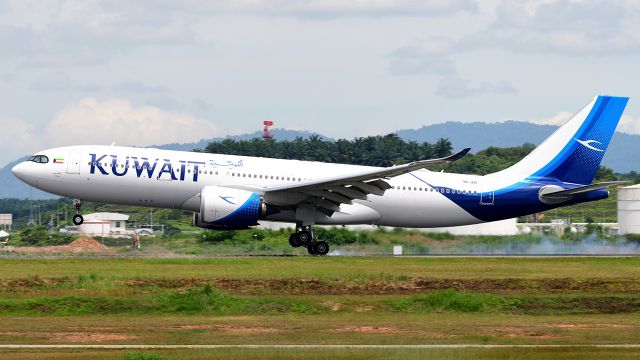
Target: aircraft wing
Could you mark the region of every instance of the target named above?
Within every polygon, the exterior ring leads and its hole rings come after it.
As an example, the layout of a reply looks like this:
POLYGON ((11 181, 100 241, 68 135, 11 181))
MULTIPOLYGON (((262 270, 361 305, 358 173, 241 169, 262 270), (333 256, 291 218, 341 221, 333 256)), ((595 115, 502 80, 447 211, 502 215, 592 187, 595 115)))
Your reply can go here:
POLYGON ((287 184, 279 184, 263 188, 265 197, 272 196, 285 198, 277 196, 294 193, 302 196, 288 197, 292 205, 305 201, 312 202, 327 213, 338 211, 340 204, 351 204, 353 199, 367 199, 368 194, 383 195, 385 191, 392 187, 384 180, 430 166, 456 161, 470 151, 469 147, 457 153, 441 158, 416 161, 406 164, 384 168, 376 168, 344 175, 287 184))

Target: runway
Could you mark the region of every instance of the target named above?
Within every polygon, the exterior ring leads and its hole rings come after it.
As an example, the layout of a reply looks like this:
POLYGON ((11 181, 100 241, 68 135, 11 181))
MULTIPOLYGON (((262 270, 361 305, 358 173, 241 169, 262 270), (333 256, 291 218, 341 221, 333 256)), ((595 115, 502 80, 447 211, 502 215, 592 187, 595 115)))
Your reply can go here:
POLYGON ((149 344, 147 345, 141 344, 31 344, 1 344, 0 350, 58 349, 137 349, 141 350, 150 349, 494 349, 527 348, 563 348, 608 349, 640 349, 640 344, 497 344, 493 345, 487 344, 438 344, 394 345, 344 344, 252 344, 221 345, 201 344, 185 345, 187 344, 149 344))

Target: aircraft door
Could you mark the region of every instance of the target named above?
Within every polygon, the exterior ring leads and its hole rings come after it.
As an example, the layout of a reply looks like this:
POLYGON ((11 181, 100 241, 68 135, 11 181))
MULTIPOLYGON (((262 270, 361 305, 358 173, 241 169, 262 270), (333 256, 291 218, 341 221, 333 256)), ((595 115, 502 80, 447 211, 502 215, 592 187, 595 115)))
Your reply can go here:
POLYGON ((80 169, 81 153, 79 152, 70 152, 68 157, 66 174, 80 174, 80 169))
POLYGON ((494 205, 494 191, 490 184, 485 184, 483 181, 481 184, 480 201, 480 205, 494 205))

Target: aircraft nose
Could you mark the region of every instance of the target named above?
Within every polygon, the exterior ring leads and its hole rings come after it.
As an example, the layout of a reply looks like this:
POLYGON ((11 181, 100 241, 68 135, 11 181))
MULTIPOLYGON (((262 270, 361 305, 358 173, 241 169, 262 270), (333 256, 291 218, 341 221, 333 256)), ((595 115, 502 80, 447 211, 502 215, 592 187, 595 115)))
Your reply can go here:
POLYGON ((27 174, 27 170, 28 164, 24 163, 26 162, 21 162, 13 167, 12 169, 12 173, 18 178, 22 180, 24 180, 27 174))

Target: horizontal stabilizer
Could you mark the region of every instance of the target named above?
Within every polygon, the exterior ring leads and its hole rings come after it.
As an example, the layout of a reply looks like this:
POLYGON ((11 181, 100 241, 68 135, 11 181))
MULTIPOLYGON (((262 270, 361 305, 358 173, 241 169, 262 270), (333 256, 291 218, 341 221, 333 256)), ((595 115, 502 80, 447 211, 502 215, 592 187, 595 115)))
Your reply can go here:
POLYGON ((581 186, 569 189, 564 189, 558 186, 546 186, 540 189, 539 196, 540 200, 546 203, 560 203, 572 199, 574 196, 596 190, 603 189, 610 186, 620 185, 628 183, 628 181, 609 181, 589 185, 581 186))

